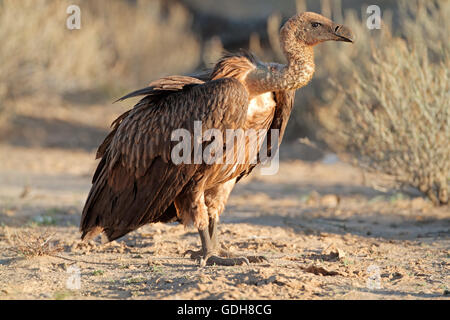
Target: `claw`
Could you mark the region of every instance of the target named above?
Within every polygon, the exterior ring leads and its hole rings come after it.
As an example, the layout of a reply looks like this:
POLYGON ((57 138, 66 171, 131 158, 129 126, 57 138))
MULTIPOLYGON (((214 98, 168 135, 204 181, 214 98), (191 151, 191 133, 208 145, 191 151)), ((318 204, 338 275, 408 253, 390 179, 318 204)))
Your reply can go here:
POLYGON ((218 256, 212 255, 206 260, 206 265, 211 265, 232 266, 241 265, 245 264, 248 265, 250 264, 249 260, 245 257, 227 258, 223 258, 218 256))
POLYGON ((190 254, 190 258, 199 262, 200 267, 203 267, 207 265, 212 265, 233 266, 254 263, 269 262, 268 258, 264 256, 237 256, 227 251, 221 250, 220 256, 210 253, 205 255, 201 249, 196 251, 192 250, 186 250, 182 256, 185 256, 190 254))
POLYGON ((185 257, 189 254, 193 254, 195 252, 192 250, 187 250, 183 253, 183 257, 185 257))
POLYGON ((200 258, 199 260, 198 258, 199 265, 201 268, 205 267, 207 263, 207 259, 206 261, 204 258, 200 258))
POLYGON ((194 260, 203 257, 203 250, 196 250, 198 251, 191 250, 187 250, 183 253, 183 257, 185 257, 190 254, 190 258, 194 260))
POLYGON ((260 263, 266 261, 264 262, 269 262, 268 258, 264 256, 247 256, 248 261, 252 263, 260 263))

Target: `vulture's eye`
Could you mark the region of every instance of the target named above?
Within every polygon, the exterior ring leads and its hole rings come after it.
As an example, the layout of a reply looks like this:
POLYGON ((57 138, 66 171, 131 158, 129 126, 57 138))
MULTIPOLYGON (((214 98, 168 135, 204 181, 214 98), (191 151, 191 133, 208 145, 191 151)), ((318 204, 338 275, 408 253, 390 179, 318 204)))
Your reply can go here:
POLYGON ((312 22, 312 24, 311 24, 313 28, 317 28, 322 25, 321 23, 317 22, 312 22))

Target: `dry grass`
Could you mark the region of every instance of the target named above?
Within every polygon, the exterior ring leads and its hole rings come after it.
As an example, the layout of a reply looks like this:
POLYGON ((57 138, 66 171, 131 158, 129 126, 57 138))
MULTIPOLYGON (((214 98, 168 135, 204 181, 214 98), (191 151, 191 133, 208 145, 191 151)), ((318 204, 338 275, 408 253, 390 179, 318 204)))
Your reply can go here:
POLYGON ((356 75, 356 85, 351 89, 344 89, 348 103, 342 118, 345 125, 339 133, 347 142, 347 147, 359 156, 359 164, 369 169, 378 171, 394 176, 399 183, 415 187, 425 194, 436 204, 448 202, 448 179, 450 171, 449 84, 449 61, 431 64, 425 50, 409 48, 403 40, 396 39, 388 50, 380 51, 376 50, 373 57, 374 64, 366 78, 356 75))
MULTIPOLYGON (((383 23, 381 30, 368 30, 365 19, 358 18, 357 12, 353 10, 342 12, 340 0, 330 1, 324 0, 322 4, 322 13, 352 28, 357 40, 355 44, 326 43, 316 50, 317 73, 307 90, 300 90, 292 119, 294 123, 290 127, 297 131, 306 132, 327 144, 329 148, 339 153, 350 151, 357 159, 357 164, 370 171, 387 175, 396 187, 414 187, 437 204, 448 204, 448 194, 450 167, 450 113, 449 109, 450 45, 447 39, 450 32, 450 1, 398 1, 396 11, 396 28, 392 24, 394 13, 388 10, 382 12, 383 23)), ((281 20, 274 15, 268 22, 268 31, 275 56, 279 61, 283 59, 278 52, 278 27, 281 20)), ((305 0, 297 0, 298 12, 307 10, 305 0)), ((362 16, 366 16, 363 7, 362 16)))
POLYGON ((401 3, 402 38, 391 36, 390 29, 386 27, 378 43, 373 45, 371 57, 365 64, 355 66, 354 81, 351 87, 340 84, 335 85, 344 93, 344 104, 341 109, 341 128, 336 132, 346 143, 347 149, 358 155, 358 164, 367 169, 389 175, 401 186, 409 186, 418 189, 436 204, 447 204, 450 173, 450 81, 450 51, 446 35, 450 29, 450 25, 447 18, 450 8, 449 2, 438 3, 409 1, 401 3))
MULTIPOLYGON (((450 24, 447 18, 450 11, 450 2, 432 1, 400 1, 398 11, 399 18, 398 29, 393 30, 389 13, 384 13, 384 24, 379 32, 369 31, 365 26, 365 21, 359 21, 351 11, 346 16, 345 23, 351 26, 355 31, 359 40, 353 48, 339 50, 339 54, 335 55, 334 66, 329 69, 335 93, 330 95, 332 99, 328 108, 324 108, 318 112, 319 121, 326 130, 322 136, 330 147, 338 152, 346 150, 357 156, 357 164, 370 171, 387 175, 394 179, 397 187, 413 187, 420 191, 436 204, 447 204, 450 172, 450 113, 449 109, 450 47, 447 38, 450 28, 450 24)), ((321 95, 326 95, 326 91, 321 90, 321 95)))
POLYGON ((52 255, 63 250, 62 246, 52 241, 54 234, 50 234, 48 231, 42 232, 30 232, 29 230, 18 232, 11 233, 7 227, 4 227, 5 237, 10 246, 9 249, 18 255, 27 258, 31 258, 39 256, 43 256, 52 255))
POLYGON ((112 0, 86 1, 80 0, 69 3, 79 5, 81 12, 81 30, 70 30, 66 28, 67 10, 68 3, 63 1, 39 0, 41 1, 25 0, 20 1, 6 0, 0 3, 0 37, 3 41, 0 50, 0 60, 2 64, 0 75, 0 101, 26 94, 55 92, 60 93, 70 90, 79 90, 85 88, 107 90, 146 84, 152 80, 168 72, 177 73, 188 71, 195 67, 199 59, 199 45, 197 39, 190 31, 190 16, 185 9, 177 5, 164 7, 164 1, 137 1, 135 5, 124 1, 112 0))

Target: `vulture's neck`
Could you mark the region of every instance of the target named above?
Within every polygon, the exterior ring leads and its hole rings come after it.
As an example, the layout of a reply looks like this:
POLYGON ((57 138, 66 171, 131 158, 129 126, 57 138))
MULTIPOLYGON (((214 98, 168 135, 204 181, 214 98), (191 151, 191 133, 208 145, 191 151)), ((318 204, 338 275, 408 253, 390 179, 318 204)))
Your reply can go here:
POLYGON ((312 78, 315 68, 313 47, 300 42, 295 39, 282 39, 282 48, 288 62, 286 65, 274 64, 263 64, 259 66, 252 72, 247 75, 247 84, 250 90, 252 97, 263 93, 272 91, 293 90, 298 89, 306 85, 312 78))

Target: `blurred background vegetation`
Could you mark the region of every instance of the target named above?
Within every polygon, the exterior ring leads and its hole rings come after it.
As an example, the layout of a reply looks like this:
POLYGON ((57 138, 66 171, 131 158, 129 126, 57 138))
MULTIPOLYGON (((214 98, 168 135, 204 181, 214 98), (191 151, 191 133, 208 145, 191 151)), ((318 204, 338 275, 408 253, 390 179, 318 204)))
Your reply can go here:
POLYGON ((450 154, 449 67, 450 1, 444 0, 381 0, 368 2, 363 0, 245 0, 166 0, 72 0, 0 0, 0 132, 0 142, 28 147, 54 147, 93 150, 107 133, 107 124, 130 105, 112 105, 111 101, 131 90, 142 87, 158 77, 173 74, 186 74, 212 66, 224 50, 235 51, 241 48, 249 49, 264 61, 284 62, 278 43, 278 31, 283 22, 295 13, 307 10, 318 12, 350 27, 356 35, 357 41, 353 46, 327 42, 316 49, 316 74, 310 85, 298 91, 295 110, 288 127, 287 139, 294 140, 306 137, 320 148, 330 150, 367 170, 385 175, 391 186, 412 188, 426 195, 436 204, 448 203, 450 154), (368 4, 381 6, 383 23, 381 30, 369 30, 366 26, 368 4), (81 7, 81 30, 66 29, 67 7, 72 3, 81 7))

